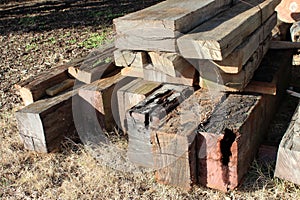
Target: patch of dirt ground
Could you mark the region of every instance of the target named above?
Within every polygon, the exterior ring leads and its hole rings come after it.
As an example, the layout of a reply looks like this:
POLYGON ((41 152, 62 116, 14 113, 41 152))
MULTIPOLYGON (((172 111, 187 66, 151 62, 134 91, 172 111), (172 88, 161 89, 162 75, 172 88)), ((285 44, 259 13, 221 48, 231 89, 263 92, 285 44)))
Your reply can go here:
MULTIPOLYGON (((16 1, 5 0, 0 2, 0 121, 0 199, 7 199, 299 199, 300 195, 299 187, 273 177, 274 169, 274 163, 260 163, 255 161, 240 188, 226 194, 202 187, 196 186, 189 193, 179 189, 161 185, 156 183, 152 173, 135 174, 116 171, 106 166, 100 161, 93 158, 82 145, 69 140, 65 141, 62 145, 62 152, 47 154, 39 154, 25 150, 20 142, 14 116, 14 112, 22 107, 20 98, 14 87, 15 83, 33 76, 45 70, 57 65, 86 55, 94 48, 113 38, 112 19, 132 11, 141 9, 160 1, 156 0, 118 0, 114 1, 106 0, 99 1, 93 0, 76 1, 72 0, 36 0, 16 1)), ((287 107, 295 107, 297 100, 289 97, 286 101, 287 107)), ((277 125, 283 121, 279 117, 277 125)), ((287 127, 285 122, 281 127, 287 127)))

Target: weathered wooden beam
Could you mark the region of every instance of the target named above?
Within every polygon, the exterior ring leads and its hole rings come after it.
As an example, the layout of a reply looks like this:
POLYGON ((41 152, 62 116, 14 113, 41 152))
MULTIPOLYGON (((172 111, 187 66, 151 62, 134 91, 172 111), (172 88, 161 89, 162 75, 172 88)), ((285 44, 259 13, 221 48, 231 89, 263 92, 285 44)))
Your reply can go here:
POLYGON ((164 119, 165 123, 159 128, 151 133, 152 150, 154 161, 154 167, 156 170, 156 179, 158 182, 179 187, 187 190, 191 189, 192 185, 197 183, 197 164, 196 145, 197 138, 196 131, 200 123, 207 123, 211 114, 217 105, 220 104, 225 95, 224 93, 210 93, 209 91, 201 89, 192 94, 190 97, 185 100, 171 112, 167 114, 166 119, 164 119))
POLYGON ((125 133, 127 130, 125 116, 126 111, 128 110, 142 101, 151 94, 154 90, 158 89, 161 85, 160 83, 147 81, 139 78, 140 79, 136 79, 120 88, 117 92, 119 110, 120 122, 121 127, 125 133))
POLYGON ((200 126, 199 132, 198 151, 198 163, 199 183, 208 187, 225 191, 229 189, 233 189, 238 186, 241 180, 247 171, 265 134, 268 124, 265 120, 265 103, 263 97, 260 95, 246 95, 230 94, 226 100, 217 108, 206 125, 200 126))
POLYGON ((117 50, 115 51, 114 52, 114 58, 115 64, 116 66, 125 67, 130 67, 143 68, 144 65, 149 64, 148 61, 147 53, 145 52, 137 51, 121 50, 117 50))
MULTIPOLYGON (((276 14, 273 14, 265 23, 252 34, 228 56, 223 60, 221 61, 210 61, 213 63, 226 73, 236 74, 240 72, 249 59, 257 49, 270 35, 272 30, 275 26, 277 22, 277 18, 276 14)), ((203 61, 203 65, 205 65, 205 61, 203 61)))
MULTIPOLYGON (((119 121, 119 116, 116 116, 118 112, 117 90, 125 84, 126 84, 132 80, 132 78, 122 76, 119 69, 115 71, 115 72, 106 77, 92 83, 84 86, 80 88, 78 93, 80 97, 90 104, 97 113, 97 118, 99 119, 95 121, 98 125, 103 131, 113 131, 116 125, 119 121)), ((90 117, 95 117, 94 115, 90 117)), ((88 115, 85 116, 88 118, 88 115)))
POLYGON ((201 184, 213 188, 225 191, 229 189, 234 189, 241 181, 257 152, 260 142, 266 134, 268 125, 275 113, 279 103, 288 85, 288 73, 287 66, 291 66, 292 51, 270 51, 264 62, 272 68, 276 73, 272 79, 276 79, 277 91, 277 95, 241 94, 230 94, 226 100, 217 108, 210 118, 209 123, 199 126, 198 149, 198 179, 201 184))
POLYGON ((113 59, 113 53, 116 49, 113 44, 110 44, 106 46, 101 48, 94 51, 88 56, 84 60, 79 66, 70 66, 68 69, 69 74, 70 74, 75 78, 80 81, 86 83, 91 83, 112 72, 117 68, 114 64, 113 59))
POLYGON ((83 61, 83 59, 79 59, 72 62, 52 68, 43 72, 36 76, 20 82, 15 85, 16 89, 20 91, 20 95, 25 105, 28 105, 46 96, 47 96, 46 91, 46 89, 58 84, 67 79, 69 79, 68 72, 68 68, 71 66, 80 66, 83 61))
POLYGON ((248 84, 251 80, 253 76, 255 71, 259 66, 264 56, 267 53, 269 41, 268 39, 264 44, 260 45, 258 48, 248 61, 244 66, 242 70, 237 74, 231 74, 225 73, 220 69, 214 65, 214 62, 207 62, 205 66, 201 65, 201 61, 199 66, 200 76, 200 87, 207 88, 211 90, 226 91, 230 91, 234 92, 239 91, 244 91, 244 89, 248 84))
POLYGON ((199 75, 198 71, 191 65, 185 67, 187 68, 178 69, 178 71, 176 71, 176 75, 177 76, 173 77, 163 72, 159 71, 152 65, 148 65, 143 68, 143 78, 146 80, 150 81, 154 81, 163 83, 167 83, 180 84, 190 86, 198 86, 199 84, 199 75))
POLYGON ((116 47, 121 49, 138 50, 164 51, 171 52, 176 52, 176 38, 192 29, 230 6, 235 0, 204 0, 200 1, 196 0, 185 1, 175 0, 170 1, 165 1, 137 12, 129 14, 114 20, 114 25, 117 33, 116 42, 116 47))
POLYGON ((277 156, 277 159, 274 176, 283 179, 290 181, 296 184, 300 185, 300 170, 299 166, 300 160, 300 102, 292 118, 289 126, 280 143, 277 156))
POLYGON ((126 112, 126 116, 128 131, 128 136, 129 140, 128 145, 128 154, 129 160, 137 165, 147 167, 153 167, 154 165, 153 160, 151 140, 150 136, 153 129, 157 129, 159 125, 163 123, 165 116, 173 110, 185 99, 193 93, 193 88, 187 86, 166 84, 154 92, 149 96, 141 102, 136 105, 126 112))
POLYGON ((126 67, 122 69, 121 72, 122 75, 125 76, 135 77, 140 78, 144 78, 144 75, 143 68, 142 68, 126 67))
POLYGON ((140 78, 143 78, 144 80, 157 82, 164 83, 180 84, 190 86, 198 86, 199 84, 199 73, 191 64, 188 68, 182 69, 182 73, 179 72, 181 71, 177 71, 176 76, 177 77, 173 77, 163 72, 159 71, 150 64, 142 68, 137 68, 131 67, 123 68, 121 72, 122 76, 128 76, 140 78))
POLYGON ((51 98, 37 101, 31 104, 16 112, 16 117, 18 126, 22 140, 26 149, 32 150, 37 152, 46 153, 50 152, 58 148, 65 137, 75 136, 76 130, 73 120, 72 107, 72 99, 77 93, 77 89, 58 96, 51 98))
POLYGON ((195 29, 181 37, 177 40, 179 51, 184 58, 209 59, 221 61, 227 57, 235 49, 252 33, 264 23, 274 12, 275 8, 281 0, 250 0, 246 2, 241 1, 229 9, 221 13, 215 17, 195 28, 195 29))
POLYGON ((175 53, 157 52, 148 52, 149 55, 151 60, 151 63, 156 70, 164 73, 168 75, 176 78, 178 73, 180 74, 185 70, 191 68, 191 63, 190 63, 179 55, 180 54, 175 53))

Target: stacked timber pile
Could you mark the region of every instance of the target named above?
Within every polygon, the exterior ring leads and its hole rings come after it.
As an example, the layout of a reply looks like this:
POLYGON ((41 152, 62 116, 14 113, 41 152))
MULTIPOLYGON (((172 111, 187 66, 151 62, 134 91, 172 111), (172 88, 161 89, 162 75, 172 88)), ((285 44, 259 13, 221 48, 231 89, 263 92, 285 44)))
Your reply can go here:
POLYGON ((157 182, 189 189, 196 183, 224 191, 238 187, 250 164, 254 158, 285 87, 288 74, 287 68, 291 59, 291 51, 268 51, 271 33, 277 19, 274 9, 281 0, 250 0, 246 2, 237 0, 191 0, 187 1, 168 0, 156 5, 114 20, 117 35, 115 45, 95 52, 85 59, 54 68, 38 76, 36 80, 25 81, 17 86, 24 101, 27 106, 16 113, 20 134, 26 148, 40 152, 50 152, 57 148, 62 139, 83 129, 87 133, 79 138, 84 141, 100 142, 101 131, 111 131, 117 124, 128 136, 128 159, 136 165, 155 169, 157 182), (75 78, 80 84, 68 91, 67 83, 74 83, 75 78), (49 87, 56 91, 53 98, 49 96, 49 87))
POLYGON ((119 104, 126 113, 120 113, 121 124, 129 139, 128 156, 131 161, 137 165, 156 169, 156 178, 158 182, 177 186, 188 189, 196 182, 209 187, 225 191, 237 187, 247 170, 257 151, 279 99, 288 71, 284 72, 284 66, 289 64, 290 52, 285 52, 286 59, 278 55, 282 59, 281 66, 272 66, 270 58, 279 52, 273 51, 262 61, 268 51, 270 41, 272 37, 271 32, 277 21, 275 7, 279 4, 280 0, 218 1, 214 0, 196 1, 187 1, 169 0, 114 20, 115 29, 117 33, 115 45, 117 49, 114 53, 115 65, 122 67, 121 75, 139 78, 118 90, 119 104), (142 92, 136 87, 148 88, 152 93, 142 92), (231 94, 227 92, 256 92, 231 94))
POLYGON ((58 149, 62 141, 66 137, 78 137, 77 132, 78 128, 74 122, 74 116, 73 109, 77 110, 82 113, 84 122, 88 121, 89 111, 97 112, 97 116, 103 130, 111 130, 113 126, 112 117, 109 104, 105 107, 102 99, 111 99, 111 88, 114 88, 115 84, 125 78, 131 80, 120 75, 120 69, 116 68, 113 62, 112 53, 115 49, 113 45, 109 45, 103 50, 97 50, 91 53, 88 57, 75 60, 69 63, 51 68, 38 75, 15 85, 24 103, 25 107, 16 112, 16 116, 20 133, 20 137, 26 149, 32 150, 45 153, 58 149), (94 85, 100 90, 95 92, 98 98, 97 102, 98 110, 94 109, 95 104, 91 104, 91 99, 85 101, 88 97, 82 98, 80 95, 94 85))

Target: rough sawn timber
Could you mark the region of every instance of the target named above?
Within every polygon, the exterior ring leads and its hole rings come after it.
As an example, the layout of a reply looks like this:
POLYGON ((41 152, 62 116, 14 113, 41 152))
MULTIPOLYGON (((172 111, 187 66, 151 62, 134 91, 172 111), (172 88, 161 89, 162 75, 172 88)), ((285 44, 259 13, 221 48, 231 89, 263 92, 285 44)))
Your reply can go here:
POLYGON ((76 129, 73 121, 72 108, 72 98, 77 95, 77 89, 58 96, 51 98, 37 101, 31 104, 16 112, 16 117, 20 135, 26 149, 27 149, 42 153, 47 153, 57 149, 65 137, 71 137, 75 135, 76 129))
POLYGON ((128 130, 128 157, 130 161, 139 166, 149 167, 153 168, 154 167, 152 151, 152 147, 150 135, 153 130, 157 129, 163 123, 166 116, 169 113, 185 99, 189 97, 193 92, 193 88, 188 86, 165 84, 160 88, 155 91, 149 96, 141 102, 127 111, 126 114, 126 118, 128 130))
POLYGON ((272 30, 275 26, 277 22, 277 17, 275 13, 265 22, 265 23, 252 34, 240 45, 228 56, 223 60, 221 61, 215 61, 203 60, 203 64, 204 66, 206 62, 212 62, 224 72, 227 73, 235 74, 239 73, 242 69, 242 68, 257 49, 266 40, 268 36, 270 36, 272 30))
POLYGON ((244 91, 244 89, 248 84, 251 80, 254 74, 255 70, 259 67, 262 60, 264 56, 267 52, 269 43, 269 39, 267 39, 264 44, 259 45, 258 49, 254 53, 243 67, 241 71, 237 74, 232 74, 224 73, 220 68, 215 66, 213 61, 211 62, 207 62, 205 66, 200 61, 199 65, 200 77, 200 87, 207 88, 211 90, 224 91, 236 92, 237 91, 244 91))
POLYGON ((116 49, 113 44, 109 44, 107 45, 102 47, 90 53, 83 61, 80 66, 70 66, 68 69, 69 74, 70 74, 75 78, 80 81, 88 84, 93 82, 105 76, 114 71, 116 67, 114 63, 113 53, 116 49))
POLYGON ((181 55, 185 58, 206 59, 210 59, 220 61, 226 58, 235 49, 252 33, 264 23, 274 12, 275 8, 281 0, 250 0, 246 2, 241 1, 237 4, 197 27, 177 40, 179 50, 181 55))
POLYGON ((119 110, 120 122, 121 127, 125 133, 127 129, 125 125, 127 124, 125 118, 126 111, 128 110, 142 101, 151 94, 154 90, 158 89, 161 85, 160 83, 147 81, 139 78, 134 80, 120 88, 117 92, 119 110))
POLYGON ((106 77, 92 83, 84 86, 80 88, 78 93, 81 98, 91 106, 89 108, 86 104, 86 109, 92 109, 91 113, 86 113, 84 118, 89 120, 94 121, 94 125, 90 124, 97 130, 99 126, 100 130, 98 131, 112 131, 116 125, 116 123, 119 123, 117 94, 117 90, 124 85, 128 83, 133 80, 133 78, 122 76, 119 69, 114 72, 106 77))
POLYGON ((71 66, 80 66, 83 61, 83 59, 79 59, 72 62, 52 68, 43 72, 36 76, 20 82, 15 85, 16 89, 18 89, 20 93, 20 95, 25 105, 28 105, 48 95, 46 93, 46 89, 47 89, 60 83, 69 78, 68 72, 68 68, 71 66))
POLYGON ((197 183, 197 161, 196 148, 197 136, 196 131, 199 124, 206 123, 209 119, 211 114, 217 105, 220 104, 225 95, 224 93, 212 93, 206 90, 201 89, 196 91, 166 116, 165 122, 158 130, 154 130, 151 134, 152 150, 154 161, 154 167, 156 170, 156 180, 161 183, 176 186, 188 190, 190 190, 193 184, 197 183))
POLYGON ((114 24, 117 34, 115 43, 117 48, 131 50, 138 50, 176 52, 177 49, 176 44, 176 39, 184 33, 186 33, 205 21, 229 7, 235 0, 190 0, 188 1, 174 0, 164 1, 160 3, 142 10, 132 13, 116 19, 114 19, 114 24))
POLYGON ((178 54, 176 53, 156 52, 148 52, 149 55, 151 60, 151 63, 156 70, 159 71, 160 71, 170 76, 175 77, 176 77, 178 73, 182 75, 183 71, 188 69, 193 66, 190 63, 178 54))
POLYGON ((208 186, 208 187, 225 191, 234 189, 240 184, 258 150, 260 142, 266 136, 268 125, 275 113, 288 85, 289 69, 291 67, 292 55, 291 51, 279 51, 271 50, 267 55, 262 64, 270 67, 270 69, 263 68, 264 73, 263 75, 265 80, 269 75, 266 70, 277 71, 272 75, 274 83, 278 86, 276 95, 245 94, 230 94, 228 98, 219 106, 210 119, 209 123, 199 126, 198 156, 198 179, 200 184, 208 186))

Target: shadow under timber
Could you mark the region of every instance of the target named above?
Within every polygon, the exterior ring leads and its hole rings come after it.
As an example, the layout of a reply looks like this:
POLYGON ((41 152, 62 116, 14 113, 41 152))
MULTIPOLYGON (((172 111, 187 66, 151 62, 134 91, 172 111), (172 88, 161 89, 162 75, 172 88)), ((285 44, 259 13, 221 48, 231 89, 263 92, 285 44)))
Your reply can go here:
POLYGON ((97 0, 45 0, 21 1, 15 0, 16 1, 5 0, 0 2, 0 35, 7 35, 13 32, 28 32, 30 31, 37 32, 53 30, 61 28, 83 27, 90 26, 96 28, 110 26, 114 18, 119 17, 125 14, 142 9, 162 1, 163 0, 97 0))

